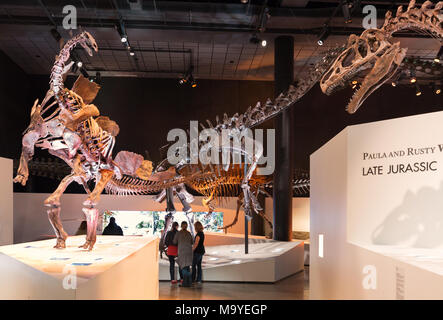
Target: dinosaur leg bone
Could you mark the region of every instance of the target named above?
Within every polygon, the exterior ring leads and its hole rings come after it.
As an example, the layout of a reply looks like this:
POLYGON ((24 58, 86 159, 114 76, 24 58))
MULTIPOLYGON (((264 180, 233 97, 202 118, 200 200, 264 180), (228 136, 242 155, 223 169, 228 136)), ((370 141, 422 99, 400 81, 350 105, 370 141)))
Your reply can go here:
POLYGON ((206 216, 209 217, 212 213, 214 210, 214 206, 212 203, 216 189, 214 188, 209 196, 209 197, 204 198, 202 201, 203 206, 206 208, 207 212, 208 212, 206 216))
POLYGON ((68 185, 74 180, 75 176, 74 174, 70 174, 63 179, 53 194, 44 201, 45 206, 49 207, 47 210, 49 220, 55 232, 57 238, 57 242, 55 248, 65 248, 65 242, 68 236, 68 234, 64 230, 60 218, 60 198, 62 194, 68 185))
POLYGON ((84 208, 82 209, 86 217, 87 225, 87 232, 86 241, 80 248, 86 249, 90 251, 93 247, 96 241, 96 232, 99 213, 97 208, 91 207, 93 208, 84 208))
POLYGON ((239 196, 237 199, 237 203, 236 214, 233 221, 229 224, 222 227, 217 228, 219 229, 223 229, 227 234, 227 229, 231 227, 237 223, 238 221, 239 212, 241 207, 243 203, 243 195, 241 192, 239 196))
POLYGON ((49 207, 53 207, 60 206, 60 198, 63 193, 69 184, 75 180, 73 179, 77 176, 73 173, 71 173, 71 174, 62 179, 62 180, 56 190, 44 201, 44 205, 49 207))
POLYGON ((112 178, 114 174, 113 170, 108 170, 104 169, 106 170, 100 170, 100 177, 97 182, 94 189, 90 194, 86 201, 83 204, 84 206, 89 207, 93 207, 99 202, 100 196, 100 195, 105 187, 112 178))
POLYGON ((111 179, 114 173, 110 170, 100 170, 100 178, 96 184, 94 190, 90 193, 88 199, 82 204, 86 207, 82 209, 86 217, 87 225, 87 231, 86 242, 80 247, 91 251, 96 241, 96 232, 99 212, 95 207, 99 200, 100 195, 106 185, 111 179))
POLYGON ((60 206, 54 206, 47 209, 48 217, 56 235, 57 239, 56 245, 53 247, 57 249, 65 248, 66 246, 65 242, 68 237, 68 234, 64 231, 60 218, 60 213, 61 209, 60 206))

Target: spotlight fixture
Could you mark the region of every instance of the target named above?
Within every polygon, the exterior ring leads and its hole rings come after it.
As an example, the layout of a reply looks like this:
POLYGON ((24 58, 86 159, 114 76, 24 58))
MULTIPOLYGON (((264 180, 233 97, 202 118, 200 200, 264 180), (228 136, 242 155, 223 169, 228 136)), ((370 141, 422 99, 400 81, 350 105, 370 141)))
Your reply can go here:
POLYGON ((85 69, 83 68, 79 68, 80 71, 85 78, 89 79, 89 75, 85 69))
POLYGON ((266 40, 262 40, 261 42, 261 46, 264 47, 268 46, 267 45, 267 41, 266 40))
POLYGON ((359 82, 357 80, 353 80, 352 83, 354 85, 355 85, 359 82))
POLYGON ((197 87, 197 82, 196 82, 194 77, 193 76, 193 66, 191 65, 190 67, 185 73, 179 80, 179 84, 184 85, 182 84, 190 83, 191 87, 193 88, 197 87))
POLYGON ((128 40, 128 39, 125 28, 124 24, 122 19, 120 19, 120 21, 119 25, 116 26, 116 28, 120 36, 121 41, 122 43, 126 43, 128 40))
POLYGON ((241 3, 246 4, 248 3, 248 0, 241 0, 241 3))
POLYGON ((422 94, 422 92, 418 84, 416 82, 416 96, 421 96, 422 94))
POLYGON ((410 71, 411 78, 410 81, 412 83, 416 83, 417 80, 415 74, 415 72, 412 68, 410 71))
POLYGON ((392 82, 391 83, 392 87, 396 87, 397 86, 399 82, 401 77, 402 77, 402 73, 401 71, 399 72, 392 78, 392 82))
POLYGON ((76 64, 74 63, 72 66, 71 70, 73 74, 74 73, 75 74, 78 70, 78 68, 76 64))
POLYGON ((329 25, 325 24, 319 36, 317 43, 320 46, 324 45, 325 40, 327 39, 330 33, 329 25))
POLYGON ((197 84, 192 74, 192 71, 189 76, 188 80, 191 85, 192 89, 193 88, 197 87, 197 84))
POLYGON ((135 55, 135 52, 131 49, 129 53, 132 57, 133 56, 135 55))
POLYGON ((83 65, 82 61, 77 61, 76 64, 78 68, 81 68, 83 65))
POLYGON ((347 1, 342 1, 342 10, 345 22, 347 24, 351 23, 352 21, 350 10, 352 7, 352 3, 350 3, 347 1))
POLYGON ((440 84, 436 85, 438 84, 434 83, 433 82, 432 87, 434 94, 439 95, 441 92, 441 88, 440 84))
POLYGON ((443 46, 441 46, 439 51, 437 55, 434 59, 434 62, 439 63, 441 60, 443 56, 443 46))

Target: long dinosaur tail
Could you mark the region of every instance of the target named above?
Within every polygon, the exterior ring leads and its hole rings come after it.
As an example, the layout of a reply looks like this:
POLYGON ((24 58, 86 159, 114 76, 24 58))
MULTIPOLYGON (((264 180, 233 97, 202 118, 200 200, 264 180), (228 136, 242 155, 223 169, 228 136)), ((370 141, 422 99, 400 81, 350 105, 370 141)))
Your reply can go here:
POLYGON ((105 189, 108 194, 121 195, 136 195, 151 194, 155 194, 161 191, 170 187, 175 186, 186 181, 186 178, 178 176, 174 178, 161 181, 144 180, 136 177, 125 176, 120 179, 113 177, 108 183, 105 188, 105 189))

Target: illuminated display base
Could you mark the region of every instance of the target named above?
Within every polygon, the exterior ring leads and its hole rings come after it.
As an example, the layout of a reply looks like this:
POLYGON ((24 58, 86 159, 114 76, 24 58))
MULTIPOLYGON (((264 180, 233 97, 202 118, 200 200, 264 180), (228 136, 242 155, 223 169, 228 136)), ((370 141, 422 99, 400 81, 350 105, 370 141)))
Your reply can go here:
MULTIPOLYGON (((225 243, 233 242, 237 244, 233 244, 206 246, 206 253, 203 258, 203 281, 257 282, 268 282, 272 283, 303 270, 304 266, 304 246, 302 241, 285 242, 281 242, 265 239, 262 237, 253 237, 250 241, 248 254, 244 254, 244 244, 238 244, 241 237, 233 235, 216 235, 217 239, 211 239, 211 235, 205 235, 209 238, 208 243, 215 242, 221 242, 221 237, 226 237, 225 243)), ((160 280, 170 280, 169 269, 169 262, 165 256, 160 261, 160 267, 159 276, 160 280)))
POLYGON ((97 242, 93 250, 89 252, 78 248, 85 240, 85 236, 68 237, 67 248, 62 250, 53 249, 55 240, 38 241, 0 247, 0 299, 93 299, 158 299, 159 295, 158 282, 158 238, 154 237, 106 236, 98 236, 97 242))

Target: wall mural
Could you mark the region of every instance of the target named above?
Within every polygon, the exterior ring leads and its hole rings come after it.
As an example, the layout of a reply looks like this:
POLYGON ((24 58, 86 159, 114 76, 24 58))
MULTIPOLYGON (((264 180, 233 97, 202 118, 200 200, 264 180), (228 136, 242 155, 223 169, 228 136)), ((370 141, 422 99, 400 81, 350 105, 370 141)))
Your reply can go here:
MULTIPOLYGON (((124 235, 153 236, 161 237, 162 232, 165 228, 167 216, 169 213, 165 211, 126 211, 114 210, 105 212, 103 216, 103 228, 107 226, 111 217, 115 217, 117 224, 122 228, 124 235)), ((204 231, 215 232, 223 232, 220 228, 223 224, 223 212, 214 212, 210 215, 205 212, 193 212, 196 221, 200 221, 204 227, 204 231)), ((174 220, 180 224, 184 221, 188 222, 186 212, 180 211, 174 212, 174 220)))

